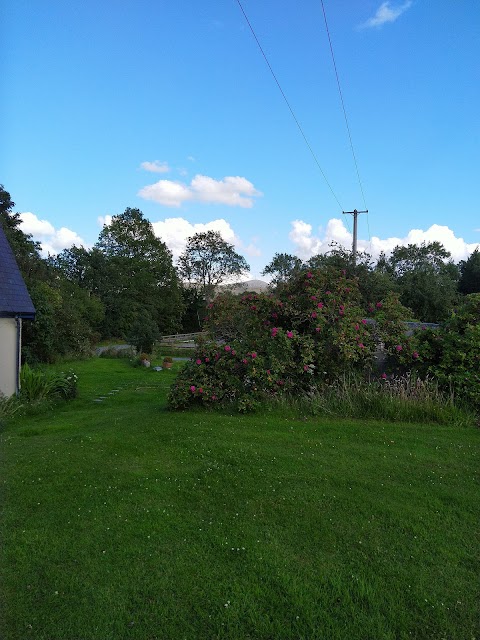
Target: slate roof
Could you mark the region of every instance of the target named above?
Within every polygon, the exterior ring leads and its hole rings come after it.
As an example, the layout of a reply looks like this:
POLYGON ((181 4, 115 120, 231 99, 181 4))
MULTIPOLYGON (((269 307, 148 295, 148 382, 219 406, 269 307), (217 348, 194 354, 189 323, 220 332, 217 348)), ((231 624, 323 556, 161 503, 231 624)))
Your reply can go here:
POLYGON ((35 315, 35 309, 20 271, 11 248, 0 224, 0 317, 13 317, 17 316, 28 319, 34 319, 35 315))

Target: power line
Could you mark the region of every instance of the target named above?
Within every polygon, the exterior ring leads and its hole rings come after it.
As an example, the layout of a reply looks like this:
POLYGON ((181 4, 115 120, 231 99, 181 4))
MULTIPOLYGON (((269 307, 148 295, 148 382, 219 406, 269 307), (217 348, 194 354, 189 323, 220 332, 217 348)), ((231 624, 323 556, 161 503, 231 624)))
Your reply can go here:
POLYGON ((357 161, 347 115, 338 73, 335 58, 333 47, 331 39, 323 0, 321 0, 322 9, 331 53, 338 89, 346 126, 355 167, 365 209, 367 209, 366 201, 357 161))
POLYGON ((276 76, 253 28, 244 9, 240 0, 236 0, 239 6, 257 44, 268 67, 295 122, 313 158, 325 181, 329 189, 341 210, 343 209, 341 204, 318 161, 318 160, 290 104, 276 76))

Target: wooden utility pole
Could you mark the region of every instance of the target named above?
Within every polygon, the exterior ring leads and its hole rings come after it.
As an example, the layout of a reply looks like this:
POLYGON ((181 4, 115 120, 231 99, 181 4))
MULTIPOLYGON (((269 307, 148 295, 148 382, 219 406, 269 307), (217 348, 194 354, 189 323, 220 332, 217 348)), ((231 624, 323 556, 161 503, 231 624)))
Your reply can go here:
POLYGON ((368 213, 368 210, 359 211, 355 209, 356 210, 350 211, 343 211, 342 214, 348 214, 352 215, 354 220, 353 233, 352 253, 354 265, 356 263, 357 243, 357 221, 358 215, 364 213, 368 213))

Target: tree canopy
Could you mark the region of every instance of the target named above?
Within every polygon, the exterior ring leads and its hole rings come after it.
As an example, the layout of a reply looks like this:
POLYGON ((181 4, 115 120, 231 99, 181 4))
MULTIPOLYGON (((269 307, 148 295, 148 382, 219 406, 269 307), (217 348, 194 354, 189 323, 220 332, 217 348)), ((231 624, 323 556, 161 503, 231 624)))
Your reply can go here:
POLYGON ((229 278, 246 274, 250 268, 244 257, 235 252, 234 246, 223 239, 219 232, 208 231, 196 234, 188 239, 186 248, 178 260, 178 269, 181 278, 198 289, 206 297, 212 295, 215 288, 229 278))
POLYGON ((301 270, 303 263, 301 259, 296 256, 286 253, 275 253, 275 254, 271 262, 266 266, 262 272, 262 275, 268 275, 272 276, 272 284, 277 285, 288 282, 287 281, 292 277, 296 275, 301 270))
POLYGON ((468 258, 468 259, 460 262, 459 266, 460 276, 458 286, 459 291, 463 294, 480 293, 480 252, 478 246, 468 258))

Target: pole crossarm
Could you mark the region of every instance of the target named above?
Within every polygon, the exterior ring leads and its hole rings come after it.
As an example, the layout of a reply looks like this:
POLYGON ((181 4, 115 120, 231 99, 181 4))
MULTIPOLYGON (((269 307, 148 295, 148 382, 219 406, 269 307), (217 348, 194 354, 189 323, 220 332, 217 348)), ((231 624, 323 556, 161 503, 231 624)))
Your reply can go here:
POLYGON ((357 247, 357 221, 358 215, 364 213, 368 213, 368 210, 359 211, 355 209, 352 211, 342 211, 343 214, 349 214, 353 216, 354 220, 353 234, 352 253, 353 259, 355 264, 356 259, 357 247))

